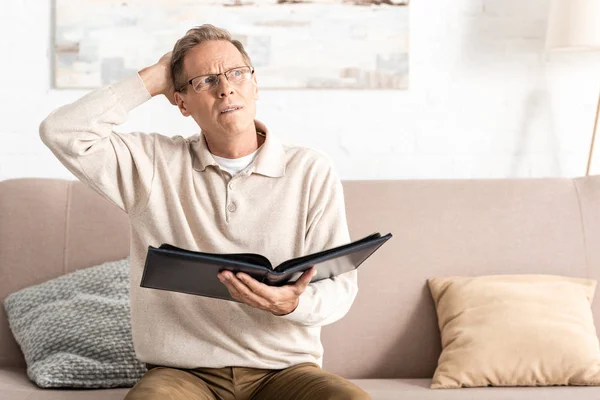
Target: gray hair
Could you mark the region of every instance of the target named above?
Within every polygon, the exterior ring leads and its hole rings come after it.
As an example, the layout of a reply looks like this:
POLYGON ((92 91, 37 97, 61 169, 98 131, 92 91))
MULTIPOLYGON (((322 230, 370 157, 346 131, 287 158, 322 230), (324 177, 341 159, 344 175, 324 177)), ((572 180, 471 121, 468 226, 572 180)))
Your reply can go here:
POLYGON ((184 36, 177 41, 173 49, 171 61, 171 75, 175 91, 185 92, 187 89, 187 83, 184 76, 183 65, 184 58, 187 53, 196 46, 204 42, 209 41, 218 40, 227 41, 233 44, 243 56, 245 62, 250 66, 252 66, 251 60, 240 41, 233 39, 231 35, 227 30, 216 27, 210 24, 205 24, 188 30, 184 36))

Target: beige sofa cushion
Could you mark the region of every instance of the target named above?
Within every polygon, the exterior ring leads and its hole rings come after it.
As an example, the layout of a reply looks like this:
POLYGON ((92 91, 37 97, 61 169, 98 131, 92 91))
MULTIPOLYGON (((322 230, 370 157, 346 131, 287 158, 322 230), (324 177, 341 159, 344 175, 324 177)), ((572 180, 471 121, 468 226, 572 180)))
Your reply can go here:
POLYGON ((496 275, 477 277, 440 277, 427 280, 435 303, 443 348, 431 385, 432 389, 489 386, 600 385, 600 349, 590 306, 596 286, 596 281, 592 280, 546 275, 496 275))

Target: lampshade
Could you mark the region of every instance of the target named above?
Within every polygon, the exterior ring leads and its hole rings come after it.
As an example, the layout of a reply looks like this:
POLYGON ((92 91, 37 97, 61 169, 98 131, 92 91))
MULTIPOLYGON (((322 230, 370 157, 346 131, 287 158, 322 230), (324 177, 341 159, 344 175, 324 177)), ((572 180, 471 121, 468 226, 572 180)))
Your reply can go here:
POLYGON ((600 49, 600 0, 551 0, 547 29, 546 42, 546 48, 549 50, 591 50, 600 49))

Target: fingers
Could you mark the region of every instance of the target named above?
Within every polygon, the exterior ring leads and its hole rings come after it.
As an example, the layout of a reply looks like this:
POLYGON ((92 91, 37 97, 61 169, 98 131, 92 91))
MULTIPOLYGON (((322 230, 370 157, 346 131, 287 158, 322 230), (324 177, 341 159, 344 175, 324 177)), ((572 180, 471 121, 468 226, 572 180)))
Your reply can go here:
POLYGON ((309 270, 305 271, 300 278, 296 281, 294 285, 298 291, 298 295, 299 294, 303 293, 313 277, 316 273, 316 269, 314 266, 309 270))
POLYGON ((235 286, 230 283, 226 281, 222 281, 230 293, 233 298, 240 301, 243 301, 242 297, 238 290, 235 287, 235 286))
POLYGON ((285 285, 281 287, 272 287, 257 281, 249 275, 242 273, 235 274, 230 271, 224 271, 218 274, 218 278, 227 288, 234 299, 256 308, 269 311, 277 315, 283 315, 296 308, 298 301, 298 297, 303 293, 313 277, 316 273, 316 269, 313 267, 304 272, 298 280, 293 284, 285 285))
POLYGON ((166 53, 159 59, 158 63, 162 63, 168 65, 169 65, 172 57, 172 51, 170 51, 166 53))
MULTIPOLYGON (((164 95, 172 105, 177 105, 177 103, 175 97, 175 91, 172 83, 169 83, 169 87, 165 90, 164 95)), ((169 79, 170 81, 170 76, 169 79)))
POLYGON ((272 292, 273 288, 254 279, 250 276, 246 274, 242 273, 238 273, 236 277, 251 290, 258 295, 265 298, 269 298, 273 296, 272 292))
MULTIPOLYGON (((269 303, 266 299, 256 294, 243 282, 231 273, 227 273, 219 276, 219 278, 223 284, 227 287, 233 297, 240 301, 255 307, 262 308, 268 307, 269 303), (221 276, 227 277, 221 280, 221 276)), ((260 284, 259 282, 253 281, 256 283, 260 284)), ((250 281, 248 278, 246 281, 250 281)))
POLYGON ((173 92, 172 92, 168 95, 166 95, 167 98, 169 102, 173 105, 177 105, 176 101, 175 101, 173 92))

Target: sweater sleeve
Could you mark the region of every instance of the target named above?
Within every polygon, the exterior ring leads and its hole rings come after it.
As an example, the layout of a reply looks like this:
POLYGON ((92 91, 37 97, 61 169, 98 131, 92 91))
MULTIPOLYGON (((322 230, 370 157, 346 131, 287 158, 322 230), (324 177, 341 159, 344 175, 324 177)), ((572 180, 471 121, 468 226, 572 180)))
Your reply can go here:
MULTIPOLYGON (((309 284, 304 292, 299 298, 299 304, 294 311, 280 317, 304 326, 315 327, 328 325, 342 318, 349 310, 358 292, 357 279, 357 271, 355 270, 334 277, 309 284)), ((343 188, 340 180, 331 172, 332 177, 321 190, 314 194, 319 200, 313 212, 309 212, 309 222, 305 242, 305 255, 345 244, 351 242, 347 224, 343 188)))
POLYGON ((139 133, 115 133, 113 127, 124 122, 129 111, 151 98, 140 76, 136 74, 117 83, 94 90, 73 103, 62 106, 52 112, 40 125, 39 133, 42 141, 68 170, 84 183, 106 198, 122 210, 131 215, 141 210, 149 199, 154 172, 154 153, 156 136, 139 133))

